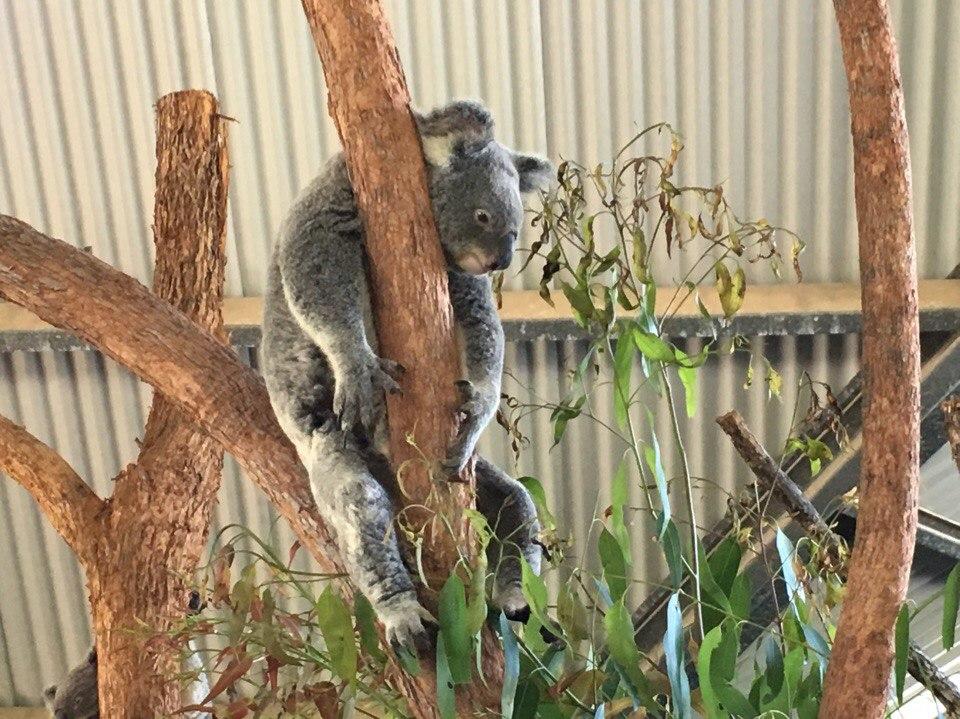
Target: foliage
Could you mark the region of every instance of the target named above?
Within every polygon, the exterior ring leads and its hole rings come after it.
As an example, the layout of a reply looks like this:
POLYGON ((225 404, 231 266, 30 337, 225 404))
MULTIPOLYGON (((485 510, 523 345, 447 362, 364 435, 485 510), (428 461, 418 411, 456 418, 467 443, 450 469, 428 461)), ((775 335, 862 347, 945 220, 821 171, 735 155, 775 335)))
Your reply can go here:
MULTIPOLYGON (((523 565, 523 590, 532 611, 527 625, 518 624, 487 608, 487 581, 496 568, 487 566, 483 549, 491 534, 478 512, 468 512, 479 544, 439 591, 436 663, 440 714, 453 717, 457 685, 480 679, 480 634, 485 625, 501 637, 505 660, 500 712, 503 717, 816 717, 834 627, 831 618, 842 593, 840 579, 812 539, 792 540, 779 528, 756 492, 730 498, 730 532, 710 539, 697 535, 694 496, 710 478, 696 484, 687 465, 680 416, 697 414, 701 368, 716 354, 751 351, 746 339, 729 333, 748 289, 746 267, 764 262, 777 277, 783 264, 776 238, 790 240, 790 263, 799 278, 800 239, 764 220, 743 220, 730 208, 722 187, 686 186, 675 181, 683 143, 667 124, 639 132, 608 164, 589 169, 568 160, 558 167, 556 189, 544 196, 532 224, 540 231, 525 262, 542 264, 540 295, 555 304, 558 289, 589 340, 572 374, 569 392, 551 405, 526 405, 510 397, 499 417, 517 454, 527 443, 520 426, 532 412, 549 409, 555 444, 563 442, 569 423, 586 419, 603 424, 622 446, 622 458, 609 482, 611 502, 599 515, 576 557, 550 511, 543 485, 534 477, 520 478, 534 499, 552 566, 540 577, 523 565), (662 587, 640 587, 634 565, 636 542, 646 525, 654 528, 644 553, 659 548, 666 570, 662 587), (696 350, 679 346, 669 334, 677 312, 696 307, 707 340, 696 350), (637 610, 639 597, 657 588, 665 591, 663 636, 646 637, 637 610), (787 600, 770 627, 753 622, 753 596, 782 586, 787 600), (658 268, 682 252, 689 258, 674 291, 657 285, 669 273, 658 268), (762 552, 759 573, 744 569, 764 533, 775 538, 773 556, 762 552), (593 394, 612 393, 614 421, 593 414, 593 394), (672 437, 662 443, 652 417, 658 405, 671 417, 672 437), (639 146, 664 143, 665 154, 639 154, 639 146), (670 446, 677 456, 665 457, 660 446, 670 446), (634 491, 643 497, 640 507, 630 501, 634 491), (685 506, 671 504, 678 492, 685 506)), ((208 639, 208 662, 217 677, 210 701, 224 703, 217 716, 266 716, 280 706, 289 717, 344 712, 374 716, 405 716, 404 704, 384 680, 387 653, 379 642, 370 605, 358 595, 350 605, 340 593, 340 580, 291 569, 296 545, 283 562, 270 545, 234 527, 213 556, 204 579, 208 610, 175 634, 181 640, 199 636, 208 639)), ((833 456, 821 437, 796 432, 785 442, 782 462, 806 459, 813 475, 833 456)), ((803 374, 796 390, 810 401, 807 417, 839 415, 830 389, 803 374)), ((952 644, 960 582, 956 569, 947 585, 944 638, 952 644)), ((897 628, 896 690, 902 692, 910 615, 905 610, 897 628)), ((783 378, 766 358, 759 358, 769 398, 783 399, 783 378)), ((832 420, 827 427, 843 442, 842 427, 832 420)), ((416 658, 406 657, 406 671, 419 671, 416 658)), ((754 381, 752 361, 744 387, 754 381)))

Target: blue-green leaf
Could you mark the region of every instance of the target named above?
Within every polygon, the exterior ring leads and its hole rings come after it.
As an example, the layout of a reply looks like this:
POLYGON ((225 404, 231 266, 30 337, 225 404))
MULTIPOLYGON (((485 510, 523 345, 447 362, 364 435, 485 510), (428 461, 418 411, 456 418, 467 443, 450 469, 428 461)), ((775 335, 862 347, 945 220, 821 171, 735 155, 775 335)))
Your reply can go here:
POLYGON ((910 618, 908 605, 904 603, 901 607, 898 614, 895 627, 895 662, 894 667, 896 694, 899 703, 903 704, 903 692, 907 667, 907 662, 909 638, 909 624, 910 618))
POLYGON ((644 453, 646 461, 654 476, 661 504, 661 510, 658 516, 658 534, 661 538, 671 517, 671 511, 668 487, 658 441, 654 430, 652 416, 649 416, 651 439, 650 445, 645 448, 644 453))
POLYGON ((681 542, 678 529, 672 520, 668 520, 663 530, 661 544, 671 577, 671 586, 678 591, 683 582, 684 566, 681 542))
POLYGON ((692 719, 692 712, 689 681, 685 669, 684 638, 682 622, 682 615, 679 603, 679 593, 674 593, 668 602, 667 611, 667 627, 664 637, 664 655, 667 673, 671 689, 671 699, 672 715, 678 719, 692 719))
POLYGON ((455 684, 468 683, 471 678, 472 668, 471 635, 467 620, 465 590, 463 583, 456 574, 452 574, 442 588, 438 598, 438 609, 439 633, 443 638, 450 675, 455 684))
POLYGON ((777 527, 776 534, 776 545, 780 560, 783 579, 786 586, 788 599, 797 615, 803 622, 797 602, 797 600, 805 600, 804 590, 798 579, 793 565, 794 547, 789 538, 783 533, 781 529, 777 527))
POLYGON ((514 704, 519 677, 520 665, 519 650, 516 637, 510 624, 505 615, 501 612, 499 618, 500 631, 503 643, 504 655, 504 676, 501 694, 501 716, 506 717, 513 717, 514 704))
POLYGON ((957 564, 948 575, 944 588, 944 605, 942 619, 942 640, 944 649, 949 650, 954 646, 958 611, 960 604, 960 564, 957 564))
POLYGON ((436 670, 437 708, 441 719, 456 719, 455 694, 454 681, 448 663, 448 652, 446 648, 443 633, 437 636, 436 655, 436 670))

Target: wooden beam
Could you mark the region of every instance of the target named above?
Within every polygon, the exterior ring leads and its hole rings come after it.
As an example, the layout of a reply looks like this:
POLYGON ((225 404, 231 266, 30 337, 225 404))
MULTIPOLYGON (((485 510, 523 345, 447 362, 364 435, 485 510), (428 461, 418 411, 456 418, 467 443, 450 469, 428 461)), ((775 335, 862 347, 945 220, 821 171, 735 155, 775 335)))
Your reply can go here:
MULTIPOLYGON (((857 333, 860 329, 860 286, 854 283, 796 284, 757 285, 749 287, 738 316, 720 332, 726 335, 737 333, 747 336, 835 334, 857 333)), ((569 303, 561 293, 555 292, 552 297, 555 306, 548 305, 535 290, 504 291, 501 315, 508 341, 524 341, 539 338, 558 340, 582 338, 584 333, 573 320, 569 303)), ((21 307, 8 303, 0 303, 0 351, 70 350, 84 348, 84 344, 70 334, 46 324, 21 307)), ((960 331, 960 279, 921 280, 919 288, 921 332, 960 331)), ((254 347, 259 345, 262 297, 235 297, 224 300, 224 320, 232 345, 254 347)), ((710 324, 701 315, 693 298, 686 298, 666 326, 666 330, 674 337, 711 336, 710 324)), ((713 316, 721 316, 718 297, 706 287, 701 298, 713 316)), ((677 289, 668 287, 657 291, 657 307, 660 312, 671 304, 677 289)))

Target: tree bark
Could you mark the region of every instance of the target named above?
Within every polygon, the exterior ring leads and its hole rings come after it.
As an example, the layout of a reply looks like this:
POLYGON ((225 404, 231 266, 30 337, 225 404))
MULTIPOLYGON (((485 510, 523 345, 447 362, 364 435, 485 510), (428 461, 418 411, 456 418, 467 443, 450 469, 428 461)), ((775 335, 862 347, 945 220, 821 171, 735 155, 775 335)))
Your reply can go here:
MULTIPOLYGON (((472 544, 462 510, 472 503, 472 471, 469 467, 459 483, 447 482, 436 472, 456 431, 457 396, 454 384, 461 372, 443 254, 429 198, 425 165, 410 105, 410 98, 392 35, 379 0, 302 0, 322 63, 328 91, 329 111, 338 129, 364 229, 375 323, 380 354, 405 366, 402 397, 388 397, 391 460, 395 469, 402 469, 403 521, 424 534, 424 570, 429 584, 420 597, 433 610, 436 594, 472 544)), ((497 709, 503 665, 499 644, 485 631, 484 668, 486 683, 457 688, 461 710, 497 709)), ((436 715, 433 679, 425 673, 423 679, 400 678, 411 709, 417 717, 436 715)))
POLYGON ((884 713, 892 661, 894 623, 907 589, 917 521, 919 438, 919 333, 915 249, 913 241, 909 151, 898 57, 886 0, 834 0, 848 82, 854 155, 855 191, 859 237, 863 316, 862 360, 865 397, 858 531, 850 562, 847 589, 825 682, 819 717, 882 717, 884 713))

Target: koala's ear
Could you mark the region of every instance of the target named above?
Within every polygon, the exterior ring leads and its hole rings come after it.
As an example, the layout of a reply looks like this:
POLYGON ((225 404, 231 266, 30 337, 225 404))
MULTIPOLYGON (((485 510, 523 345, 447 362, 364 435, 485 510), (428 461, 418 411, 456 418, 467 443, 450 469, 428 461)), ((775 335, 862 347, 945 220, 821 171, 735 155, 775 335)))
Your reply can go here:
POLYGON ((43 696, 44 702, 47 708, 52 710, 54 702, 56 697, 57 687, 56 685, 50 685, 43 690, 43 696))
POLYGON ((424 155, 428 163, 434 166, 442 166, 447 164, 459 145, 466 142, 481 141, 489 141, 493 136, 493 119, 488 110, 479 103, 472 101, 458 101, 436 109, 425 115, 415 111, 414 115, 421 137, 424 155))
POLYGON ((528 193, 538 189, 548 189, 554 171, 552 163, 548 160, 538 156, 513 153, 513 161, 518 173, 521 193, 528 193))

